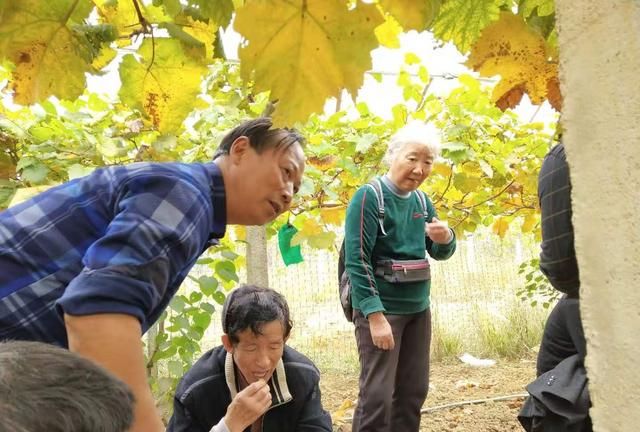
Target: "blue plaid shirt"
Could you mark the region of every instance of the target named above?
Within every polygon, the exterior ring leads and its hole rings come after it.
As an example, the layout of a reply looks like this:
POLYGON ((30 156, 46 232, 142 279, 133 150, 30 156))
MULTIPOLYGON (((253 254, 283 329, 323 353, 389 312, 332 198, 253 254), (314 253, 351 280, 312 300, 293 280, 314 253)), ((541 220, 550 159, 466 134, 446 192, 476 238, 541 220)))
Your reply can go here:
POLYGON ((99 169, 87 176, 53 188, 25 202, 0 212, 0 340, 11 339, 43 341, 66 347, 67 337, 62 314, 83 315, 106 313, 121 313, 138 317, 144 332, 157 320, 198 258, 216 239, 224 236, 226 225, 225 192, 221 172, 215 164, 139 163, 99 169))

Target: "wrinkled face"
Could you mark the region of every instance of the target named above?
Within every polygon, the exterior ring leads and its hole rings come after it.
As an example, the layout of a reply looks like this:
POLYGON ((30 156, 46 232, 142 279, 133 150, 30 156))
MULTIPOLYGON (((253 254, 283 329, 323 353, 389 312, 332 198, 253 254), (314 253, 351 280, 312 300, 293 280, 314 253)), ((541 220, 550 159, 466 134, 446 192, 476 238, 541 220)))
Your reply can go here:
POLYGON ((285 149, 281 148, 269 148, 264 150, 259 154, 246 143, 248 147, 244 149, 238 164, 242 186, 241 190, 242 220, 237 222, 246 225, 262 225, 273 220, 282 213, 289 209, 294 196, 299 190, 305 166, 305 160, 303 150, 298 142, 285 149))
POLYGON ((264 324, 261 329, 262 334, 257 335, 249 328, 237 334, 239 341, 237 344, 233 345, 227 335, 222 336, 223 344, 227 352, 232 353, 235 365, 243 376, 249 385, 261 379, 268 381, 271 377, 279 360, 282 358, 285 342, 283 325, 280 321, 276 320, 264 324))
POLYGON ((434 161, 434 155, 426 148, 424 144, 414 143, 408 143, 398 151, 390 167, 388 174, 393 183, 403 192, 410 192, 417 189, 422 183, 431 173, 434 161))

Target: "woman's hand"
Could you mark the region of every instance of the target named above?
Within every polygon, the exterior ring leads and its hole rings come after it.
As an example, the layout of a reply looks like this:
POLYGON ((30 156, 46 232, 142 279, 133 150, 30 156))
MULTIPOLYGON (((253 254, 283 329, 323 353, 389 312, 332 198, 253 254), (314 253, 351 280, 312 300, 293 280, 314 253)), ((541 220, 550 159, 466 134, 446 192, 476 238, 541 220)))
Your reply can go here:
POLYGON ((448 244, 451 240, 453 235, 446 222, 441 221, 434 217, 433 217, 431 222, 427 223, 425 226, 425 232, 433 242, 440 244, 448 244))
POLYGON ((395 344, 391 327, 382 312, 376 312, 368 315, 369 326, 373 344, 380 349, 385 350, 391 350, 394 348, 395 344))

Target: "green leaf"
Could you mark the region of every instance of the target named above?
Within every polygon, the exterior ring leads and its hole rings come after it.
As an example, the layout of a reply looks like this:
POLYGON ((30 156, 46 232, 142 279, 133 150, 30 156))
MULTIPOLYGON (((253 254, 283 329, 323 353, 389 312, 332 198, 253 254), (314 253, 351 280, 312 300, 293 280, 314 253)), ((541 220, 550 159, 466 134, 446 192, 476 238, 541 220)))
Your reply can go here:
POLYGON ((232 0, 188 0, 188 3, 196 6, 204 17, 211 18, 215 23, 224 28, 228 26, 231 20, 235 8, 232 0))
POLYGON ((207 257, 203 257, 205 258, 201 258, 196 261, 196 264, 201 265, 209 264, 213 262, 214 262, 213 258, 207 257))
POLYGON ((201 290, 205 295, 210 296, 214 295, 217 290, 219 282, 215 278, 208 276, 202 276, 197 280, 201 290))
POLYGON ((212 314, 216 312, 216 310, 215 306, 209 303, 205 302, 203 304, 202 302, 199 306, 202 310, 210 314, 212 314))
POLYGON ((555 13, 555 0, 522 0, 519 6, 519 11, 522 11, 523 17, 528 17, 532 15, 535 10, 537 16, 541 17, 548 16, 555 13))
POLYGON ((150 118, 153 125, 162 133, 173 133, 180 129, 183 121, 192 109, 194 101, 200 92, 200 83, 202 76, 206 71, 206 67, 185 53, 180 42, 176 40, 157 38, 153 40, 145 39, 138 51, 140 62, 131 54, 125 55, 120 66, 120 76, 122 84, 119 94, 122 101, 146 114, 150 118))
POLYGON ((240 256, 234 252, 230 250, 223 250, 221 253, 221 255, 227 259, 232 261, 237 259, 240 256))
POLYGON ((171 301, 169 307, 170 305, 170 308, 179 313, 181 313, 184 309, 186 304, 182 296, 175 296, 171 301))
POLYGON ((72 164, 67 170, 69 180, 86 176, 87 175, 94 171, 96 167, 90 166, 85 166, 78 164, 72 164))
POLYGON ((498 20, 501 6, 505 4, 506 0, 447 0, 440 9, 440 13, 433 24, 433 31, 435 36, 444 41, 450 41, 454 43, 461 53, 466 54, 471 46, 479 37, 483 29, 492 22, 498 20))
POLYGON ((170 374, 171 375, 175 377, 182 377, 184 373, 184 368, 182 362, 181 362, 177 360, 171 360, 167 362, 167 364, 168 370, 170 374))
POLYGON ((212 296, 212 297, 218 304, 223 305, 225 301, 226 297, 224 293, 220 291, 216 291, 212 296))
POLYGON ((26 181, 32 184, 40 184, 44 183, 50 170, 47 166, 41 163, 37 162, 25 168, 21 171, 20 177, 26 181))
POLYGON ((228 281, 232 281, 239 282, 239 279, 236 272, 236 268, 233 262, 229 261, 218 261, 215 265, 215 270, 218 275, 223 279, 228 281))
POLYGON ((193 319, 195 324, 204 330, 206 330, 209 326, 211 322, 211 316, 210 314, 205 312, 201 312, 196 314, 193 319))

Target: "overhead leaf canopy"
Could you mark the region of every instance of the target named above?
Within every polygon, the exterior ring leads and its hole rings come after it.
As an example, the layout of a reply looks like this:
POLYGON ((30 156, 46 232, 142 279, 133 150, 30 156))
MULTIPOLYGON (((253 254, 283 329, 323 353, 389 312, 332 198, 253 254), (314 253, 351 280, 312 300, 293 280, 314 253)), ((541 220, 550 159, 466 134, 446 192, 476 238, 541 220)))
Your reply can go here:
MULTIPOLYGON (((492 98, 502 108, 514 106, 526 92, 536 104, 548 99, 557 109, 561 105, 556 66, 557 37, 553 0, 380 0, 365 3, 360 0, 30 0, 16 1, 0 0, 0 60, 9 60, 13 65, 10 84, 15 102, 27 105, 46 100, 50 96, 71 100, 80 96, 86 87, 86 74, 100 74, 112 61, 132 55, 119 64, 123 87, 120 93, 122 100, 141 110, 152 127, 162 127, 162 132, 178 134, 194 105, 171 103, 171 109, 152 110, 150 101, 146 109, 141 94, 126 94, 142 87, 129 81, 128 71, 136 61, 157 72, 170 67, 153 60, 155 48, 160 58, 170 44, 176 59, 190 58, 185 72, 189 77, 172 80, 176 86, 193 81, 197 67, 207 67, 213 59, 225 56, 220 34, 231 23, 242 39, 239 53, 243 84, 266 94, 275 107, 274 120, 279 125, 308 120, 310 114, 322 112, 328 98, 341 96, 344 89, 354 97, 363 83, 364 74, 371 69, 371 51, 379 46, 399 47, 399 35, 403 30, 432 31, 440 41, 453 43, 463 54, 470 53, 470 65, 485 75, 499 75, 503 78, 492 98), (512 49, 505 54, 493 55, 490 47, 505 41, 526 48, 520 56, 512 49), (542 51, 552 59, 544 64, 542 51), (179 41, 179 45, 164 40, 179 41)), ((180 92, 163 85, 164 95, 180 92)), ((194 100, 193 86, 189 85, 187 94, 194 100)))

